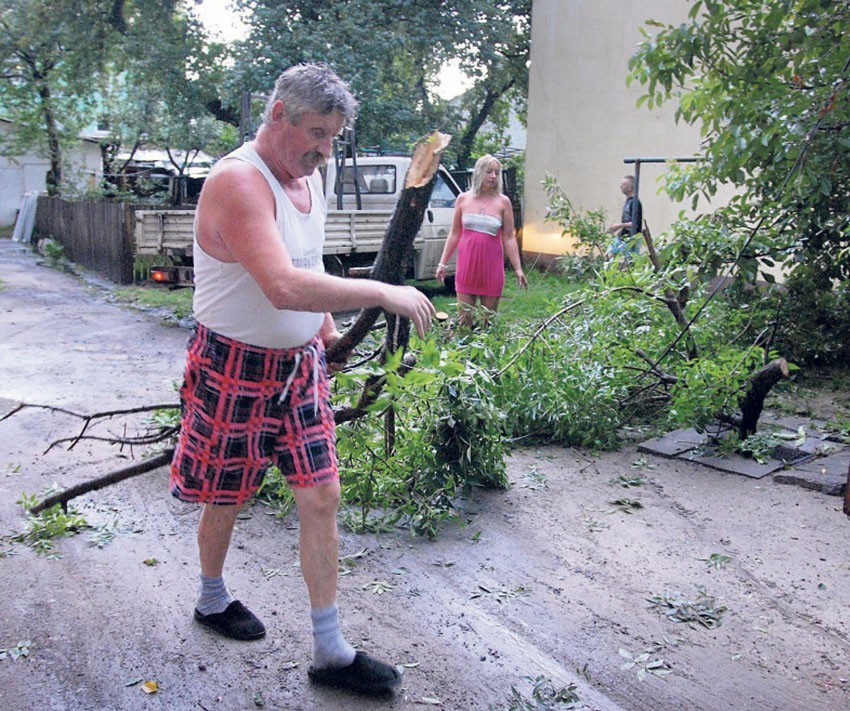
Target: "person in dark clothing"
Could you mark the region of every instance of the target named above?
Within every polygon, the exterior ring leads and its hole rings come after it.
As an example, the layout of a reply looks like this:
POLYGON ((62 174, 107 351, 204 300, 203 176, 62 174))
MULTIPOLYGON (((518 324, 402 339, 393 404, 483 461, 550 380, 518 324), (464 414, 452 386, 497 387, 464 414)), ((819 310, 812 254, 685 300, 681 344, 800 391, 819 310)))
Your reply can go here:
POLYGON ((642 231, 643 219, 641 202, 634 197, 635 180, 633 175, 626 175, 621 182, 620 189, 626 198, 623 208, 620 222, 614 223, 608 227, 607 232, 616 235, 606 253, 608 259, 620 256, 627 260, 639 251, 639 242, 636 235, 642 231))

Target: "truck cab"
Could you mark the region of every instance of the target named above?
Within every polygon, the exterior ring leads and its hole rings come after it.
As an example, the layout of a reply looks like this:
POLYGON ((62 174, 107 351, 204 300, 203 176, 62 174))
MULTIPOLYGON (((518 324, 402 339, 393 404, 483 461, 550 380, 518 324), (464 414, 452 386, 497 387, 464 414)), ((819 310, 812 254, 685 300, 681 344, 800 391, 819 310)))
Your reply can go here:
MULTIPOLYGON (((401 195, 404 180, 411 160, 409 156, 393 155, 352 157, 344 161, 331 161, 324 170, 324 184, 330 221, 334 212, 393 212, 401 195)), ((420 231, 414 242, 414 254, 410 277, 417 279, 433 279, 446 240, 451 230, 455 202, 461 191, 449 172, 441 165, 438 170, 428 209, 425 214, 420 231)), ((455 260, 453 256, 448 268, 448 273, 453 275, 455 260)))

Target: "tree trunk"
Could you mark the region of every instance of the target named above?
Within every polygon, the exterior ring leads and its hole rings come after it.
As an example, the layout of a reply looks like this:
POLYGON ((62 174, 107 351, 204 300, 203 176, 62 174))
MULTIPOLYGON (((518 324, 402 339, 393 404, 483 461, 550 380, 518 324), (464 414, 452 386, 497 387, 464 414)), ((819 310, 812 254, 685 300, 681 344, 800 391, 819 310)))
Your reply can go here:
POLYGON ((787 362, 784 358, 778 358, 765 366, 751 376, 748 389, 744 396, 738 401, 741 411, 741 419, 738 425, 739 440, 744 441, 748 436, 756 432, 758 421, 764 406, 764 400, 776 383, 788 377, 790 373, 787 362))
MULTIPOLYGON (((451 137, 435 130, 417 142, 398 203, 385 233, 384 241, 372 267, 370 278, 386 283, 399 285, 403 283, 407 266, 412 256, 413 242, 420 228, 429 203, 441 157, 451 137)), ((327 350, 328 363, 344 362, 348 354, 364 339, 382 311, 378 308, 370 308, 362 311, 359 317, 339 341, 327 350)), ((409 319, 397 319, 394 314, 387 314, 387 343, 390 351, 406 347, 409 339, 409 319)))

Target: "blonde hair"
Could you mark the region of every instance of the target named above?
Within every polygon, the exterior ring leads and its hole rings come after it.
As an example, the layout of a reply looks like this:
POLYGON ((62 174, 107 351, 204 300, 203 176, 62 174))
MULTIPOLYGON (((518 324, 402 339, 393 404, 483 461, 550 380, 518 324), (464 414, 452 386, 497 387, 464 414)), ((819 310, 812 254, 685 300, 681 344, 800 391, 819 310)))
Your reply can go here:
POLYGON ((498 159, 489 154, 485 154, 476 161, 472 174, 471 183, 471 190, 474 197, 479 197, 481 193, 481 189, 485 173, 490 164, 496 162, 500 167, 496 189, 496 194, 501 195, 503 190, 501 163, 498 159))

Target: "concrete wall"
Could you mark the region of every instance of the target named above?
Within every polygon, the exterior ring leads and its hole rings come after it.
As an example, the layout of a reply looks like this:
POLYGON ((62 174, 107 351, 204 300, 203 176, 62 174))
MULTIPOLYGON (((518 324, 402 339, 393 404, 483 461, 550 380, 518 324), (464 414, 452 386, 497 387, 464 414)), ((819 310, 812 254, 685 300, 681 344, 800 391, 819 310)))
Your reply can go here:
MULTIPOLYGON (((570 240, 560 237, 561 227, 545 221, 546 197, 540 184, 547 172, 555 176, 578 210, 604 209, 609 222, 618 221, 624 199, 618 188, 623 175, 634 172, 634 166, 624 164, 624 157, 691 157, 699 147, 699 129, 675 122, 673 102, 658 109, 636 108, 636 102, 642 92, 640 85, 626 86, 627 62, 641 39, 639 28, 649 19, 678 24, 686 19, 690 4, 687 0, 533 0, 523 252, 533 255, 559 255, 568 249, 570 240)), ((640 192, 645 217, 655 236, 667 228, 684 206, 671 204, 666 196, 657 195, 658 178, 665 172, 664 164, 641 165, 640 192)))
MULTIPOLYGON (((0 156, 0 227, 7 227, 15 223, 17 212, 25 193, 35 191, 44 192, 46 188, 46 175, 49 168, 49 161, 30 151, 13 159, 0 156)), ((65 178, 80 190, 84 190, 95 185, 102 172, 102 163, 100 146, 97 142, 82 138, 79 145, 65 158, 69 165, 66 169, 65 178)), ((8 121, 0 120, 0 143, 4 143, 12 127, 8 121)))

